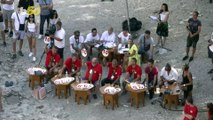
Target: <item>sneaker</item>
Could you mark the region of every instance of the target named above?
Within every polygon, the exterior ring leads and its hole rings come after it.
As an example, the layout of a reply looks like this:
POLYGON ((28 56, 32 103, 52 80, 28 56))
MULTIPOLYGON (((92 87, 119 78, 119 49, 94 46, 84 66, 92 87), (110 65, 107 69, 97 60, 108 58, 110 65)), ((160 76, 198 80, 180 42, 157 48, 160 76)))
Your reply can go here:
POLYGON ((188 56, 186 56, 182 59, 183 61, 188 59, 188 56))
POLYGON ((4 48, 5 47, 7 46, 7 45, 5 41, 3 43, 4 48))
POLYGON ((31 57, 33 56, 33 53, 31 51, 28 56, 31 57))
POLYGON ((209 74, 213 73, 213 69, 212 69, 207 73, 209 74))
POLYGON ((36 57, 33 57, 33 62, 37 61, 36 60, 36 57))
POLYGON ((38 37, 38 39, 42 39, 43 35, 40 34, 38 37))
POLYGON ((9 37, 12 37, 13 36, 13 32, 11 31, 10 30, 9 37))
POLYGON ((25 55, 21 52, 23 51, 18 51, 18 53, 20 56, 24 56, 25 55))
POLYGON ((95 94, 93 94, 93 98, 96 99, 97 99, 97 95, 95 94))
POLYGON ((8 81, 5 82, 5 87, 10 87, 10 82, 8 81))
POLYGON ((7 33, 10 31, 5 29, 4 32, 7 33))
POLYGON ((193 57, 190 57, 189 61, 190 63, 193 59, 193 57))
POLYGON ((16 54, 13 54, 12 57, 12 59, 16 59, 17 58, 16 54))

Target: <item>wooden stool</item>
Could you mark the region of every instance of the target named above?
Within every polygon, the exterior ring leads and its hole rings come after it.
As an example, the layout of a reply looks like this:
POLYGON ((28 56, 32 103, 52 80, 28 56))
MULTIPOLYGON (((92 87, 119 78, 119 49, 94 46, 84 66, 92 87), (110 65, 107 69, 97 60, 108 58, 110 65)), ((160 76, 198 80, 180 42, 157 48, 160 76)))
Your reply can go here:
POLYGON ((176 109, 177 109, 178 103, 178 99, 179 95, 164 95, 164 101, 165 105, 167 105, 170 110, 172 105, 173 104, 174 104, 176 109))
POLYGON ((146 92, 135 92, 131 91, 130 94, 131 107, 132 105, 133 107, 133 102, 135 102, 137 108, 139 108, 140 100, 142 101, 142 105, 144 106, 145 105, 145 101, 144 98, 145 94, 144 93, 146 92))
POLYGON ((35 82, 39 82, 38 83, 40 86, 42 84, 44 80, 44 76, 42 74, 41 76, 35 75, 29 75, 29 88, 31 85, 32 91, 34 89, 35 83, 35 82))
POLYGON ((75 103, 76 101, 79 106, 80 102, 80 99, 83 99, 85 106, 89 100, 90 103, 90 95, 89 91, 80 91, 76 90, 75 93, 75 103))
POLYGON ((60 98, 61 93, 63 90, 65 98, 67 99, 68 95, 68 91, 70 95, 71 91, 70 90, 70 84, 65 84, 67 85, 55 85, 55 93, 58 97, 60 100, 60 98))
POLYGON ((113 111, 115 106, 119 107, 118 102, 118 93, 113 95, 107 94, 103 94, 103 100, 104 104, 106 107, 107 109, 107 104, 108 106, 111 102, 112 108, 113 111))

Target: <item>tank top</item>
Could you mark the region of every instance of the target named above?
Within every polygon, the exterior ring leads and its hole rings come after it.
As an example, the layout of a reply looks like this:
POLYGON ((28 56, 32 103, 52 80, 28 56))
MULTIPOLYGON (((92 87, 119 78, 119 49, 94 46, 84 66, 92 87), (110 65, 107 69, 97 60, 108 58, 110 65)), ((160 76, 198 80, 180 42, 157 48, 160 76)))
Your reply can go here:
POLYGON ((164 21, 166 17, 169 13, 170 12, 164 12, 160 13, 160 20, 163 21, 164 21))
MULTIPOLYGON (((182 77, 183 79, 182 84, 186 84, 190 83, 190 82, 187 76, 186 75, 185 77, 183 72, 182 77)), ((189 85, 188 87, 187 85, 187 91, 191 91, 193 89, 193 85, 189 85)))
POLYGON ((35 32, 36 31, 36 27, 35 23, 28 23, 28 27, 27 25, 28 29, 28 31, 31 32, 35 32))

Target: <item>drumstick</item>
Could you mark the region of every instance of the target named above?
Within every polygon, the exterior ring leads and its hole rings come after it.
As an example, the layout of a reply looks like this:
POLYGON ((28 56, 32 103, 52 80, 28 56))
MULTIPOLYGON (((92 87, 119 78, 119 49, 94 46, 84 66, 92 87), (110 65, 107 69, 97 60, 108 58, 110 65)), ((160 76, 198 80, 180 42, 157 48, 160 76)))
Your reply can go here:
POLYGON ((129 84, 131 83, 127 80, 124 81, 127 82, 129 84))

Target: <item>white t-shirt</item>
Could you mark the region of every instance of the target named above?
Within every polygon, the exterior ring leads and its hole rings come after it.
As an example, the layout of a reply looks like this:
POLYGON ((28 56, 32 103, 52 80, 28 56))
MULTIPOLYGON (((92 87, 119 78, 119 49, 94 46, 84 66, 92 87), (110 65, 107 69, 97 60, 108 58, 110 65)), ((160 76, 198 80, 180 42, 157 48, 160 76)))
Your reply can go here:
POLYGON ((10 4, 2 4, 3 11, 4 10, 14 10, 14 1, 13 4, 9 5, 10 4))
POLYGON ((65 34, 66 34, 64 29, 62 27, 60 30, 56 31, 55 36, 56 37, 60 38, 61 39, 63 40, 61 41, 54 40, 54 43, 56 47, 60 48, 64 48, 65 46, 65 34))
POLYGON ((73 44, 75 48, 76 47, 80 49, 81 48, 81 44, 84 43, 84 37, 80 35, 79 38, 79 40, 77 40, 73 37, 75 36, 73 34, 69 39, 70 43, 70 47, 71 53, 75 53, 76 52, 72 47, 73 44))
POLYGON ((115 47, 116 46, 115 41, 115 34, 113 31, 109 36, 108 31, 104 31, 106 32, 103 32, 100 40, 103 41, 104 41, 103 44, 105 47, 110 48, 115 47))
POLYGON ((176 80, 177 82, 178 78, 178 73, 176 69, 172 67, 171 66, 171 70, 169 74, 168 73, 165 69, 165 68, 164 66, 161 70, 160 76, 162 76, 167 80, 176 80))
POLYGON ((18 31, 19 29, 19 24, 24 24, 25 24, 25 20, 28 16, 29 15, 25 12, 17 13, 19 12, 14 12, 11 17, 14 21, 15 19, 15 24, 14 22, 15 26, 15 30, 18 31), (19 16, 19 21, 18 19, 19 16), (20 19, 20 23, 19 22, 20 19), (18 17, 17 18, 17 16, 18 16, 18 17))
POLYGON ((86 42, 94 42, 99 40, 100 39, 99 34, 96 34, 96 36, 92 36, 92 33, 88 33, 90 34, 87 34, 85 41, 86 42))
POLYGON ((118 36, 118 38, 122 39, 121 40, 122 45, 123 44, 127 44, 130 36, 131 34, 128 33, 127 36, 124 36, 123 32, 121 32, 118 36))

